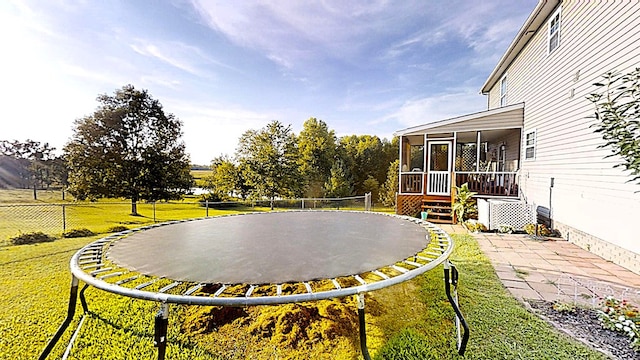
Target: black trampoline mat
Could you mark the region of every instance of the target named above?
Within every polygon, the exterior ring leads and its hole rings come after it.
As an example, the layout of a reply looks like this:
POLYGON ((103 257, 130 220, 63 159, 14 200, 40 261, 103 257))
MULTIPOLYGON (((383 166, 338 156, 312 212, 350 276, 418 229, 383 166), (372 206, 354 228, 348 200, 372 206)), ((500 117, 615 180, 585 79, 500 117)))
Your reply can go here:
POLYGON ((118 265, 145 274, 177 280, 203 283, 246 284, 273 284, 327 279, 364 273, 408 258, 426 247, 428 243, 428 231, 421 225, 396 217, 373 213, 330 211, 296 211, 289 212, 253 213, 234 216, 216 217, 173 224, 138 232, 115 242, 109 250, 109 258, 118 265))

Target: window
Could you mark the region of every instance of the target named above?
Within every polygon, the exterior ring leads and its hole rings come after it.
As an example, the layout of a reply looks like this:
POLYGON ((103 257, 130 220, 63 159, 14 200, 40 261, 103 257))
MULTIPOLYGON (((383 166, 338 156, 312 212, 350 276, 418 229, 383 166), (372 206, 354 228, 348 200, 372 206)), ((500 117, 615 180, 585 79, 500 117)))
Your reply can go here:
POLYGON ((535 159, 536 136, 536 130, 528 131, 525 135, 525 160, 531 160, 535 159))
POLYGON ((502 107, 507 105, 507 78, 506 76, 501 79, 500 84, 500 106, 502 107))
POLYGON ((550 53, 560 46, 560 38, 561 16, 560 9, 558 9, 551 17, 548 23, 548 53, 550 53))

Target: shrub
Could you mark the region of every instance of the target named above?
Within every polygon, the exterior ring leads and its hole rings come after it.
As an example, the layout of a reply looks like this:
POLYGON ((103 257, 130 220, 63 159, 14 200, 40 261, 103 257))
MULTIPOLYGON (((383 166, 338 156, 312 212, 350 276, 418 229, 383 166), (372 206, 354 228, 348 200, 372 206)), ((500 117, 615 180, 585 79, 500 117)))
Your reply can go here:
POLYGON ((85 228, 80 228, 82 229, 73 229, 66 232, 64 232, 62 236, 65 238, 73 238, 86 237, 96 235, 93 231, 90 230, 85 228))
POLYGON ((455 187, 456 190, 455 201, 452 208, 452 215, 455 213, 458 222, 462 222, 473 216, 477 215, 477 208, 476 201, 473 197, 478 193, 470 191, 468 187, 468 183, 464 183, 459 187, 455 187))
POLYGON ((120 232, 128 230, 128 228, 124 226, 120 225, 116 225, 118 226, 109 227, 111 228, 107 229, 107 232, 111 233, 120 232))
MULTIPOLYGON (((537 224, 538 226, 538 235, 543 236, 550 236, 554 233, 543 224, 537 224)), ((536 235, 536 224, 531 223, 524 226, 524 230, 530 235, 536 235)))
POLYGON ((49 242, 53 242, 56 238, 52 236, 45 234, 42 232, 33 232, 31 233, 27 233, 16 236, 9 239, 10 242, 14 245, 33 244, 38 243, 49 242))
POLYGON ((516 229, 512 226, 507 224, 501 224, 499 225, 498 226, 498 232, 501 233, 506 233, 510 234, 514 232, 515 230, 516 229))
POLYGON ((487 227, 483 224, 474 220, 469 220, 464 223, 466 227, 470 232, 474 232, 487 231, 487 227))

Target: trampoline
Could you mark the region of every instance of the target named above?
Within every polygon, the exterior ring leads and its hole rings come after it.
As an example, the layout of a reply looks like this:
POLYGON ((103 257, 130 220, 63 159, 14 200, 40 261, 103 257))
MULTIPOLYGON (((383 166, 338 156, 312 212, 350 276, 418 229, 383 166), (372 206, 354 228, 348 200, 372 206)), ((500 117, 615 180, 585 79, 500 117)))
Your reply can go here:
POLYGON ((84 311, 89 312, 83 292, 89 286, 127 297, 160 302, 160 309, 155 318, 154 344, 158 349, 158 359, 164 359, 166 348, 169 304, 232 306, 270 305, 311 301, 356 295, 360 330, 360 342, 363 358, 369 359, 364 318, 365 293, 407 281, 443 263, 446 294, 455 314, 458 353, 463 354, 469 337, 469 330, 458 305, 457 294, 458 272, 449 260, 454 243, 444 231, 429 222, 410 217, 362 211, 329 211, 305 210, 229 215, 161 223, 113 234, 89 244, 74 254, 70 262, 72 281, 67 317, 39 358, 45 360, 74 317, 80 280, 86 284, 79 294, 84 311), (157 283, 167 284, 158 288, 157 283))

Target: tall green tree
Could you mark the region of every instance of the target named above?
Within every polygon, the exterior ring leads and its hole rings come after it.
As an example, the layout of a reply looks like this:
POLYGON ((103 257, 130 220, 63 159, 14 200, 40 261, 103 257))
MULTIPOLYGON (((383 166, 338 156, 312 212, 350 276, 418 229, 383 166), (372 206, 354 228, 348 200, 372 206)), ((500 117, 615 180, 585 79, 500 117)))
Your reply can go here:
POLYGON ((397 159, 390 163, 387 172, 387 178, 385 182, 382 186, 380 191, 379 198, 383 206, 392 207, 396 207, 396 195, 398 191, 399 187, 399 160, 397 159))
POLYGON ((37 188, 44 186, 49 186, 54 181, 51 170, 51 161, 55 158, 54 151, 56 150, 47 143, 43 143, 28 139, 23 142, 15 140, 11 141, 4 140, 0 141, 0 155, 4 158, 2 171, 12 175, 4 175, 9 178, 13 178, 14 184, 24 188, 31 187, 33 190, 33 198, 37 201, 37 188))
POLYGON ((228 200, 232 197, 234 193, 239 192, 242 188, 241 182, 243 178, 239 172, 239 169, 233 161, 227 156, 222 156, 213 160, 211 166, 212 174, 204 179, 204 188, 209 190, 210 194, 207 200, 218 201, 223 201, 228 200))
POLYGON ((587 98, 595 104, 595 117, 597 121, 593 126, 596 132, 601 134, 606 143, 599 147, 609 148, 612 152, 611 156, 619 156, 622 161, 617 166, 621 167, 630 172, 632 177, 630 181, 640 184, 640 67, 627 74, 622 74, 614 72, 610 72, 604 75, 604 83, 598 83, 594 84, 600 91, 592 94, 587 98))
POLYGON ((298 137, 298 146, 300 155, 299 160, 300 168, 305 184, 305 196, 310 197, 323 197, 323 185, 328 180, 331 175, 331 168, 334 160, 336 149, 336 139, 335 132, 329 129, 325 122, 312 117, 304 122, 303 128, 298 137))
POLYGON ((131 214, 137 215, 137 202, 143 200, 152 201, 174 199, 180 198, 193 184, 188 156, 185 152, 185 146, 182 140, 182 122, 172 114, 164 112, 162 105, 145 90, 137 90, 131 85, 127 85, 110 95, 105 94, 98 96, 99 106, 93 114, 76 120, 72 139, 66 145, 64 149, 69 168, 69 191, 79 199, 107 197, 123 197, 131 200, 131 214))
POLYGON ((250 130, 241 135, 236 155, 242 169, 242 173, 245 177, 247 184, 255 188, 253 193, 254 197, 265 197, 269 199, 273 210, 273 200, 277 197, 292 197, 300 194, 303 183, 298 163, 299 156, 295 134, 291 131, 291 126, 286 126, 275 120, 259 130, 250 130))
POLYGON ((371 176, 380 183, 386 181, 386 172, 388 165, 383 149, 383 143, 377 136, 365 135, 352 135, 339 138, 339 153, 348 169, 352 177, 354 190, 356 194, 363 194, 365 191, 364 182, 371 176))
POLYGON ((340 158, 334 162, 330 171, 330 176, 324 186, 324 190, 327 197, 331 197, 336 198, 349 196, 353 194, 353 187, 348 168, 340 158))

